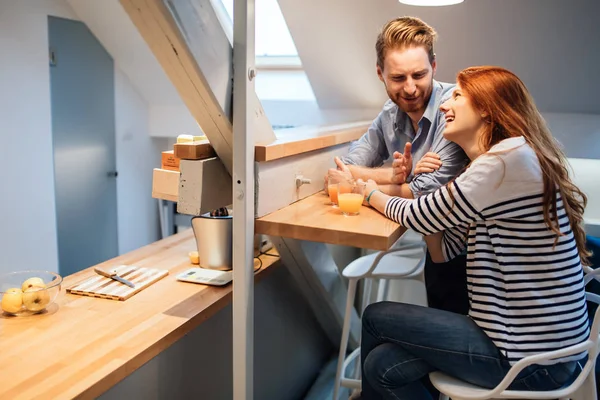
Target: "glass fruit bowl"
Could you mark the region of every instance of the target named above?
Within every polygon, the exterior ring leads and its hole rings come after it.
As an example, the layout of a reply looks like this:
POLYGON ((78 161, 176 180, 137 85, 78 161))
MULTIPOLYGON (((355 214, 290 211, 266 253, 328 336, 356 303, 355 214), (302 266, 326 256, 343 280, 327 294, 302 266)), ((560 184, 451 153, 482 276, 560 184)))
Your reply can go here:
POLYGON ((27 270, 0 274, 0 301, 1 311, 6 315, 16 315, 20 316, 36 314, 44 312, 49 306, 53 304, 61 288, 62 277, 54 272, 39 270, 27 270))

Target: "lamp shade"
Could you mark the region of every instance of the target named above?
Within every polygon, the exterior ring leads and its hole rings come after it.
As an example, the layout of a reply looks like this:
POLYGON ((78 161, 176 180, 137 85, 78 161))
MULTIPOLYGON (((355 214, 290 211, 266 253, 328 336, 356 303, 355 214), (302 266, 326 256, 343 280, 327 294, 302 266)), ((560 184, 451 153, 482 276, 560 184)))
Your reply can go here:
POLYGON ((463 0, 399 0, 400 2, 408 5, 419 6, 442 6, 458 4, 463 2, 463 0))

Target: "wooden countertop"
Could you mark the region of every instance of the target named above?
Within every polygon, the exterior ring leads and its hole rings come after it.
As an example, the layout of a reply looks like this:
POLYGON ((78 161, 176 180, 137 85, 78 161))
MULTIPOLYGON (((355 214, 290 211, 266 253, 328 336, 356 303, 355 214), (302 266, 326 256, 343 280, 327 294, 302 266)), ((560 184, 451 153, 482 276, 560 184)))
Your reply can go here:
MULTIPOLYGON (((0 313, 0 399, 34 398, 45 399, 95 398, 130 374, 228 304, 232 297, 232 285, 214 287, 176 281, 175 275, 191 266, 187 254, 196 247, 192 232, 188 230, 113 259, 99 265, 130 264, 169 270, 169 275, 124 302, 67 294, 65 288, 95 273, 90 268, 65 278, 62 289, 55 304, 44 314, 27 317, 9 317, 0 313)), ((278 257, 262 255, 263 266, 257 273, 257 279, 264 277, 275 267, 281 265, 278 257)))
POLYGON ((387 250, 407 229, 390 220, 372 208, 363 206, 358 216, 343 216, 339 209, 328 204, 329 198, 323 191, 315 194, 256 220, 254 229, 257 233, 310 241, 352 246, 361 248, 377 250, 387 250))
POLYGON ((359 122, 327 126, 307 126, 276 131, 277 140, 269 144, 255 144, 255 161, 259 162, 270 161, 315 150, 321 149, 345 143, 359 139, 368 129, 373 121, 363 121, 359 122))

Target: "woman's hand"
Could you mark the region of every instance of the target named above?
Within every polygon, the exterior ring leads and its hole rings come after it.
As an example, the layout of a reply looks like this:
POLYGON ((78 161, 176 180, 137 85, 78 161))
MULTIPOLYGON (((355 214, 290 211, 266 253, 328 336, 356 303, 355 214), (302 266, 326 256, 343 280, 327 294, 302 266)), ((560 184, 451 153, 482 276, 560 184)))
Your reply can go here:
POLYGON ((356 182, 360 183, 364 183, 366 185, 365 187, 363 204, 365 205, 369 205, 367 201, 367 197, 370 195, 373 190, 380 190, 377 184, 374 180, 370 179, 366 182, 365 182, 360 179, 356 182))
POLYGON ((417 162, 414 173, 416 175, 422 173, 428 173, 433 172, 441 167, 442 163, 439 155, 433 152, 429 152, 424 155, 422 159, 417 162))

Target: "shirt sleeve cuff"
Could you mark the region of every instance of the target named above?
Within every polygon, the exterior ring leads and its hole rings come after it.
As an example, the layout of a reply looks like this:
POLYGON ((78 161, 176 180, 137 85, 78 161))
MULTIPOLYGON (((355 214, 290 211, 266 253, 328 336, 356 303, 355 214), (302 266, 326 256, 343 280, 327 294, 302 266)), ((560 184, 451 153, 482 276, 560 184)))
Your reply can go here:
POLYGON ((409 188, 411 191, 415 199, 421 196, 422 192, 421 189, 417 183, 414 179, 411 179, 409 183, 408 181, 409 188))

